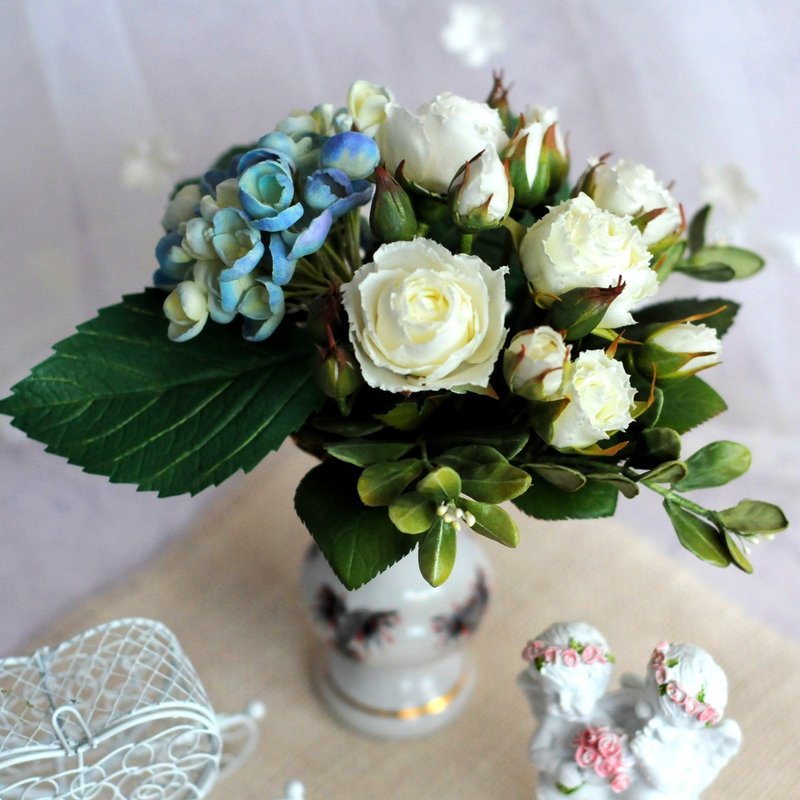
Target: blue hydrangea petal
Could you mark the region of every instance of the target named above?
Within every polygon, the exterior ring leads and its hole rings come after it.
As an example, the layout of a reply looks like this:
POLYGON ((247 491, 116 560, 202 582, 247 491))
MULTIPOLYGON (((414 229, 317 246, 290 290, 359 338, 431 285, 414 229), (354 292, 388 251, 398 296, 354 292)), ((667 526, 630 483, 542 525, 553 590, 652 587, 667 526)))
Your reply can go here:
POLYGON ((279 131, 273 131, 259 139, 258 144, 260 149, 267 149, 273 152, 281 154, 293 161, 297 155, 297 143, 289 136, 279 131))
POLYGON ((361 180, 353 182, 353 191, 347 196, 336 201, 330 208, 334 219, 337 219, 355 208, 366 203, 371 199, 374 188, 370 181, 361 180))
POLYGON ((260 261, 265 251, 260 232, 252 227, 244 214, 236 208, 225 208, 216 213, 213 220, 214 232, 212 242, 217 255, 228 268, 221 273, 220 280, 225 281, 236 280, 254 269, 260 261))
POLYGON ((285 304, 283 290, 272 282, 268 280, 261 280, 259 285, 253 287, 246 292, 239 306, 239 310, 245 318, 243 325, 243 335, 246 340, 253 341, 262 341, 269 337, 276 329, 284 317, 285 311, 285 304))
POLYGON ((276 285, 280 286, 287 285, 293 276, 297 260, 288 258, 288 249, 286 244, 280 234, 274 234, 270 236, 269 249, 272 262, 272 280, 276 285))
POLYGON ((348 131, 331 136, 322 146, 320 154, 320 165, 324 168, 329 167, 341 170, 353 180, 365 178, 371 174, 380 161, 380 152, 377 144, 372 138, 359 132, 348 131))
POLYGON ((200 185, 201 196, 209 194, 215 195, 216 186, 221 182, 230 176, 227 170, 219 169, 211 169, 203 175, 200 185))
POLYGON ((345 198, 352 192, 352 184, 348 176, 340 170, 333 168, 328 168, 315 171, 310 175, 306 181, 304 196, 306 204, 315 210, 320 211, 330 207, 338 200, 345 198))
POLYGON ((271 162, 279 164, 285 171, 291 173, 294 166, 293 160, 289 158, 282 152, 269 148, 262 147, 251 150, 241 155, 238 160, 237 165, 238 172, 240 176, 250 167, 263 162, 271 162))
POLYGON ((172 288, 187 278, 194 261, 181 247, 182 235, 177 231, 173 231, 160 239, 156 246, 155 253, 160 267, 155 271, 153 278, 154 285, 160 288, 172 288))
POLYGON ((327 209, 311 220, 307 228, 299 233, 287 232, 283 234, 284 239, 290 246, 289 259, 294 260, 307 256, 319 250, 326 238, 333 222, 333 216, 331 210, 327 209))

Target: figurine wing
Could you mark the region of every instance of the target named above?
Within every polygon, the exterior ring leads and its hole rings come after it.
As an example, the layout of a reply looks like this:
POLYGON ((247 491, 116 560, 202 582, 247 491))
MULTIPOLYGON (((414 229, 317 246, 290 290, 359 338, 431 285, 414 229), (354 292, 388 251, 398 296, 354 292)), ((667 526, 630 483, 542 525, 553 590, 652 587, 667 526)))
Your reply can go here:
POLYGON ((707 729, 705 738, 707 743, 707 755, 709 764, 717 770, 722 769, 727 763, 740 749, 742 738, 741 728, 737 722, 726 718, 718 725, 707 729))

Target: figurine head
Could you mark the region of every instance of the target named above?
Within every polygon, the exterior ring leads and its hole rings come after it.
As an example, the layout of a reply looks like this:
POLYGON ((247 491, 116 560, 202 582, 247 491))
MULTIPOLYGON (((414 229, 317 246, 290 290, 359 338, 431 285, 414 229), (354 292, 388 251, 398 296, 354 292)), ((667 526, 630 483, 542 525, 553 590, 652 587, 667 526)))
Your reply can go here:
POLYGON ((600 632, 585 622, 555 623, 533 640, 528 643, 523 652, 523 658, 530 663, 528 674, 530 682, 536 684, 543 695, 546 705, 561 716, 568 719, 581 719, 588 715, 605 692, 610 679, 614 659, 609 650, 608 644, 600 632))
POLYGON ((673 726, 687 728, 698 728, 714 725, 721 720, 727 701, 727 680, 724 672, 707 652, 695 645, 661 642, 654 650, 648 665, 646 691, 650 704, 657 714, 673 726))

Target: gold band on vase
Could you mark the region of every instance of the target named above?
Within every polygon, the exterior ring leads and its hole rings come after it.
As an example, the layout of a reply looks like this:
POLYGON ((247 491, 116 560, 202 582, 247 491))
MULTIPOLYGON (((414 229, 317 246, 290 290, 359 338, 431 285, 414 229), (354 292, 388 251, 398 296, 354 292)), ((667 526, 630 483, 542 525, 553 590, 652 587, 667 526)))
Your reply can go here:
POLYGON ((436 715, 445 711, 461 692, 466 684, 467 674, 466 669, 448 692, 430 700, 422 705, 397 709, 384 709, 366 704, 352 697, 339 687, 332 679, 329 672, 326 676, 327 685, 337 698, 357 711, 367 714, 380 717, 403 720, 413 720, 424 717, 436 715))

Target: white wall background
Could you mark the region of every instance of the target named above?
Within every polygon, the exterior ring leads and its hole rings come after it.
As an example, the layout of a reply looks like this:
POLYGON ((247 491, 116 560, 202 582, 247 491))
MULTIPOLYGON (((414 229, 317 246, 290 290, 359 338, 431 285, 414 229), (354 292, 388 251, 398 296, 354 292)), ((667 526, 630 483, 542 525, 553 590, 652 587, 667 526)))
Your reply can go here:
MULTIPOLYGON (((691 212, 709 189, 702 171, 733 164, 758 194, 757 202, 737 214, 735 192, 715 219, 718 231, 766 253, 770 269, 752 281, 726 286, 675 280, 671 293, 711 296, 719 292, 747 302, 726 342, 725 363, 709 379, 729 401, 730 411, 691 437, 696 446, 717 437, 745 441, 755 453, 752 473, 718 495, 718 505, 743 495, 781 502, 795 521, 800 520, 797 417, 798 359, 790 332, 800 294, 800 219, 798 151, 800 64, 800 19, 795 1, 538 0, 474 3, 492 15, 465 54, 447 52, 440 39, 455 3, 429 0, 277 0, 209 2, 177 0, 2 0, 0 11, 0 386, 2 394, 77 323, 149 281, 164 195, 124 186, 120 177, 133 144, 165 136, 180 156, 169 178, 198 173, 223 149, 266 133, 286 112, 325 101, 341 103, 352 80, 361 76, 392 87, 399 101, 413 107, 445 89, 481 100, 490 88, 490 68, 504 67, 519 108, 530 102, 559 105, 578 174, 584 157, 608 152, 644 162, 675 184, 674 192, 691 212)), ((2 419, 0 431, 0 654, 8 653, 67 604, 109 583, 157 552, 210 498, 161 500, 83 473, 23 439, 2 419)), ((750 577, 697 564, 697 570, 744 606, 800 639, 800 547, 795 530, 755 553, 756 576, 750 577)), ((623 518, 689 565, 656 501, 623 505, 623 518)))

